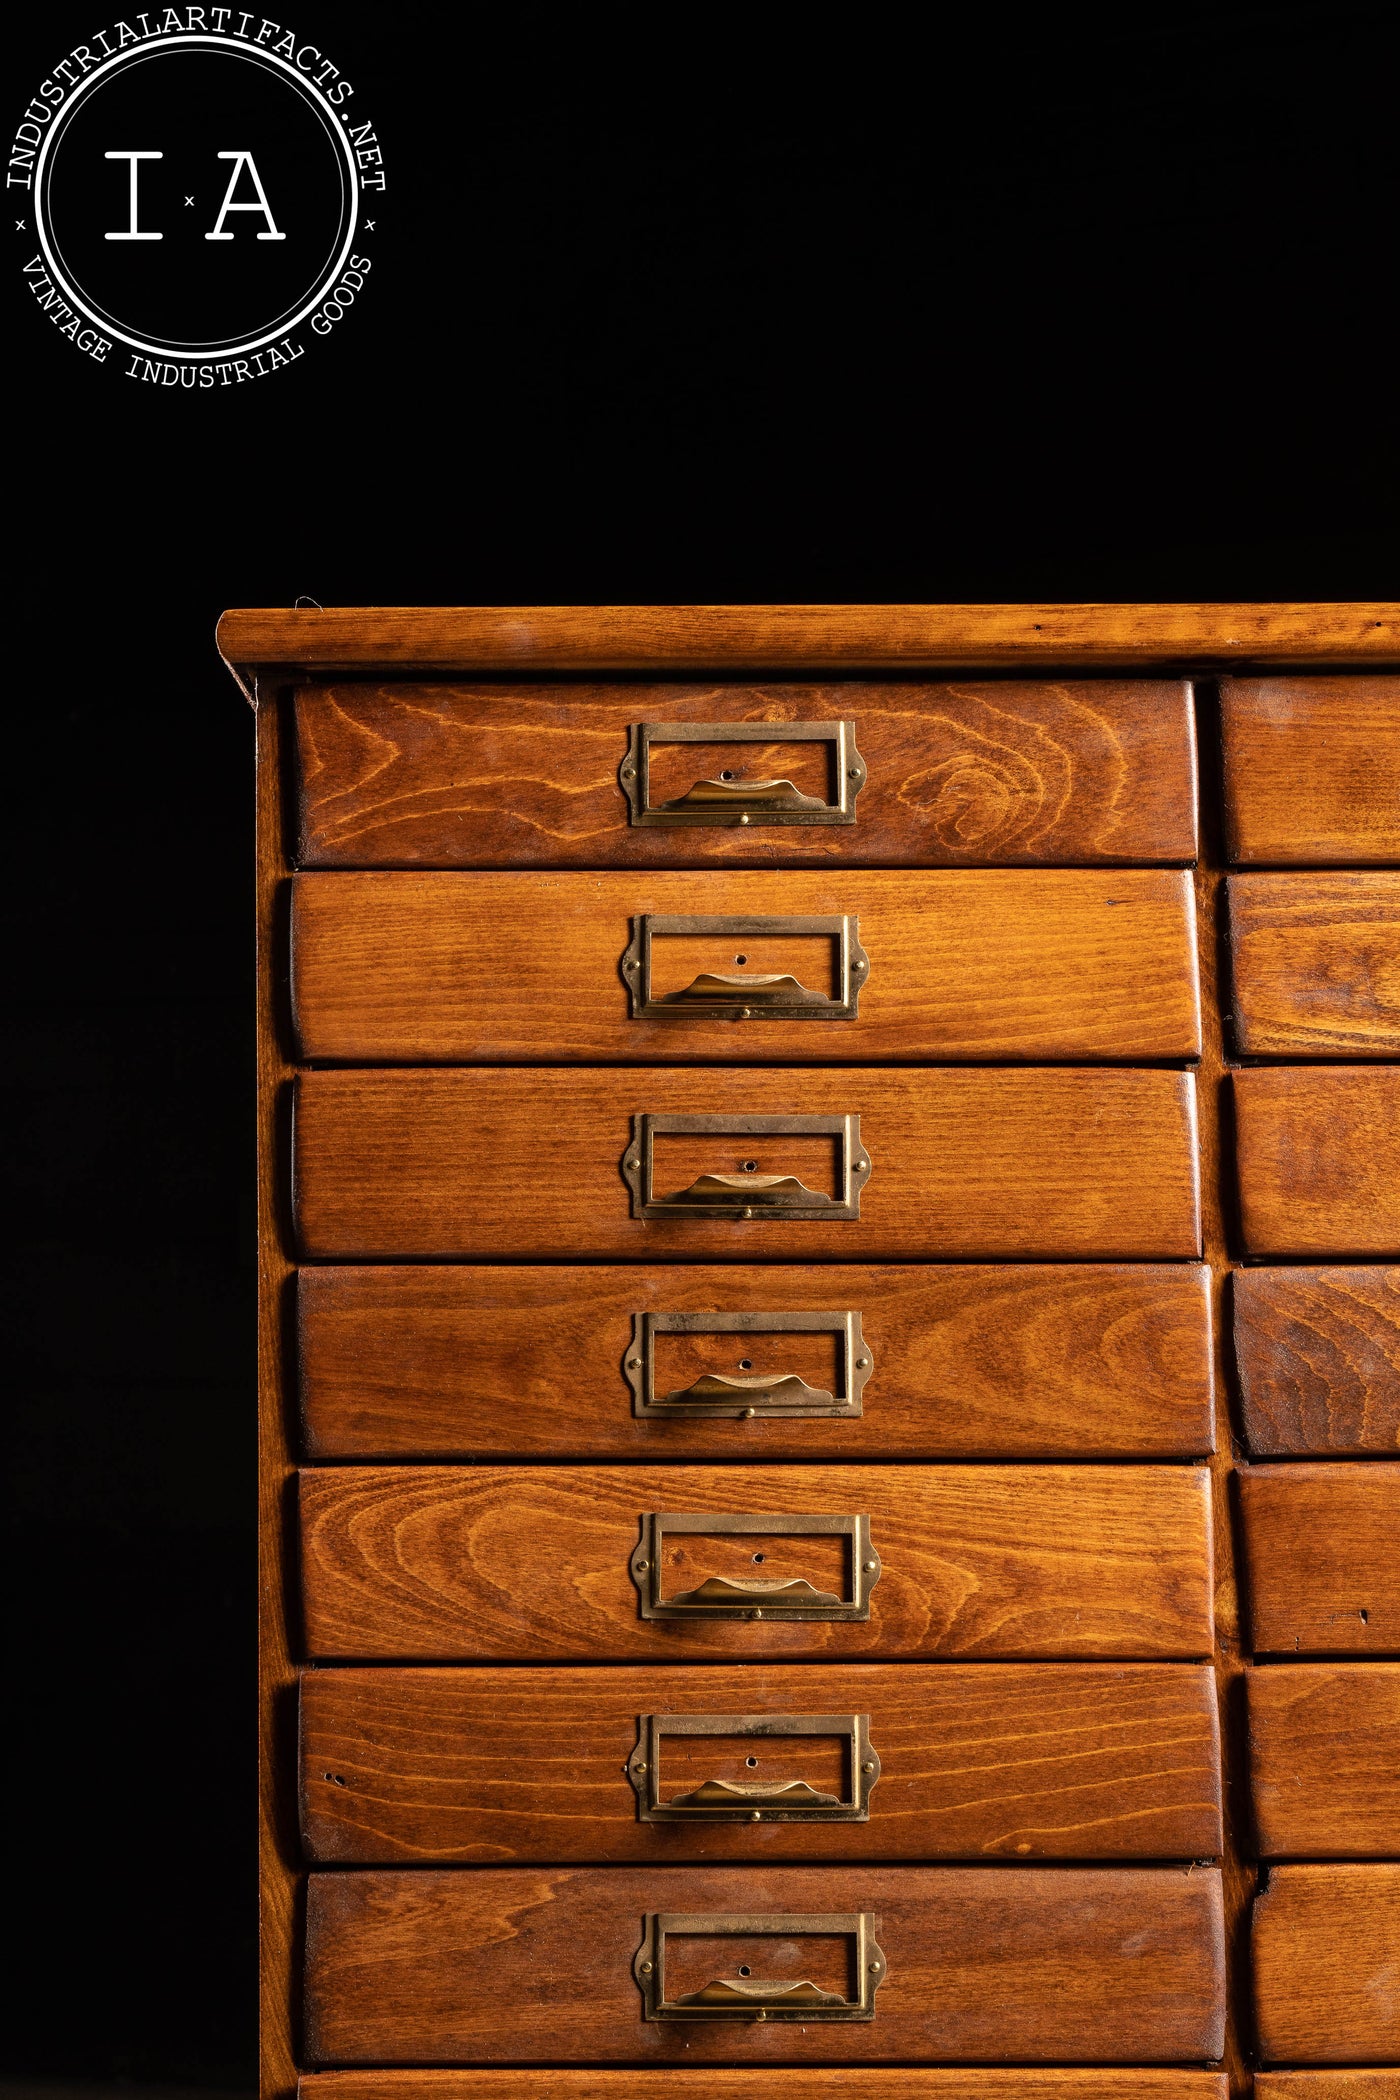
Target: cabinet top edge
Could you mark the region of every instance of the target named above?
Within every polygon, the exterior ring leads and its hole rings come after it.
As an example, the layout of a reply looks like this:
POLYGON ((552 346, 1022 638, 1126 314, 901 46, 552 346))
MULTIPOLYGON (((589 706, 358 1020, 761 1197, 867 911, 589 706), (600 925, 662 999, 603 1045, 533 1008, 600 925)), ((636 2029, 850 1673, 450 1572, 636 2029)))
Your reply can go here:
POLYGON ((250 695, 257 674, 560 672, 809 674, 1000 671, 1020 665, 1037 674, 1091 671, 1168 672, 1295 668, 1379 668, 1400 663, 1400 603, 1370 601, 1319 603, 1194 603, 774 605, 688 605, 238 609, 225 612, 217 629, 219 652, 250 695))

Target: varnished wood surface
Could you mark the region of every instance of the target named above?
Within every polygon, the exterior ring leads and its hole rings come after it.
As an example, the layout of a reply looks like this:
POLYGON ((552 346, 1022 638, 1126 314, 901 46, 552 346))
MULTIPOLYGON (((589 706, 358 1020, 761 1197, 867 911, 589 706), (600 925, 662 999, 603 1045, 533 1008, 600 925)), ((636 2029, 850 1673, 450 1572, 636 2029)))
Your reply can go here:
POLYGON ((1400 1065, 1338 1069, 1313 1066, 1239 1070, 1233 1077, 1242 1232, 1246 1253, 1265 1256, 1384 1258, 1400 1254, 1400 1065))
POLYGON ((1282 1654, 1339 1653, 1383 1655, 1400 1653, 1400 1463, 1302 1463, 1248 1467, 1240 1473, 1240 1489, 1253 1647, 1257 1652, 1282 1654))
POLYGON ((1234 1345, 1241 1390, 1243 1426, 1250 1451, 1256 1456, 1400 1455, 1400 1268, 1241 1268, 1233 1278, 1234 1345))
POLYGON ((1367 1662, 1351 1664, 1276 1665, 1247 1673, 1251 1786, 1261 1856, 1353 1859, 1400 1857, 1400 1663, 1367 1662))
POLYGON ((1400 2063, 1400 1865, 1296 1865, 1274 1867, 1255 1906, 1252 1943, 1255 2009, 1262 2061, 1292 2064, 1400 2063))
MULTIPOLYGON (((651 1661, 883 1657, 1196 1659, 1211 1652, 1208 1477, 1199 1467, 993 1467, 308 1468, 301 1476, 302 1550, 307 1654, 330 1659, 651 1661), (883 1566, 866 1623, 642 1620, 629 1568, 646 1512, 867 1514, 883 1566)), ((715 1575, 806 1578, 819 1588, 848 1577, 833 1539, 672 1536, 665 1547, 666 1595, 715 1575)))
MULTIPOLYGON (((987 2060, 1204 2062, 1220 2054, 1225 1984, 1219 1878, 1215 1869, 830 1868, 377 1870, 311 1875, 308 1905, 307 2032, 309 2063, 630 2062, 669 2064, 987 2060), (632 1966, 647 1911, 754 1914, 874 1911, 887 1969, 871 2022, 803 2026, 750 2022, 645 2022, 632 1966)), ((761 1974, 798 1980, 818 1967, 837 1989, 833 1948, 776 1939, 737 1943, 761 1974)), ((734 1944, 688 1951, 691 1988, 734 1969, 734 1944)))
MULTIPOLYGON (((303 1252, 322 1259, 583 1257, 764 1259, 1190 1257, 1200 1252, 1194 1090, 1191 1074, 1169 1070, 742 1070, 483 1068, 450 1070, 310 1071, 297 1081, 293 1196, 303 1252), (621 1170, 634 1112, 861 1115, 861 1140, 874 1164, 863 1180, 859 1221, 633 1219, 621 1170)), ((821 1166, 808 1139, 715 1136, 688 1140, 683 1173, 658 1161, 658 1193, 668 1195, 702 1171, 737 1172, 751 1159, 762 1172, 795 1173, 811 1187, 821 1166)))
MULTIPOLYGON (((309 1458, 732 1458, 1193 1457, 1210 1452, 1214 1438, 1208 1272, 1197 1265, 910 1266, 533 1268, 304 1266, 298 1279, 303 1449, 309 1458), (637 1420, 623 1364, 631 1351, 634 1312, 858 1311, 870 1372, 859 1419, 637 1420)), ((656 1391, 680 1390, 708 1370, 737 1376, 796 1373, 821 1391, 841 1384, 831 1337, 733 1332, 657 1339, 656 1391)))
MULTIPOLYGON (((1188 861, 1196 851, 1195 782, 1188 690, 1184 683, 1056 682, 983 686, 714 684, 703 680, 682 685, 436 686, 375 684, 301 689, 296 704, 300 778, 300 859, 307 865, 660 867, 911 866, 966 863, 1188 861), (819 722, 851 719, 865 775, 849 826, 634 827, 619 778, 634 722, 819 722)), ((652 807, 729 767, 745 778, 791 777, 802 792, 831 801, 834 744, 790 741, 728 745, 719 739, 703 745, 656 745, 650 792, 652 807)))
MULTIPOLYGON (((678 2100, 749 2100, 1228 2100, 1228 2084, 1222 2073, 1176 2069, 955 2069, 862 2067, 854 2070, 804 2065, 797 2069, 690 2069, 682 2065, 671 2068, 666 2091, 678 2100)), ((481 2069, 473 2071, 335 2071, 308 2073, 300 2083, 304 2100, 657 2100, 651 2071, 481 2069)), ((1380 2085, 1357 2088, 1353 2100, 1382 2100, 1380 2085)), ((1331 2088, 1319 2088, 1314 2100, 1332 2100, 1331 2088)), ((1338 2088, 1338 2100, 1352 2100, 1352 2088, 1338 2088)), ((1384 2100, 1396 2100, 1388 2088, 1384 2100)))
POLYGON ((1400 1054, 1400 873, 1376 871, 1327 874, 1298 873, 1235 875, 1228 882, 1235 1046, 1240 1054, 1271 1057, 1384 1058, 1400 1054))
MULTIPOLYGON (((293 1000, 303 1056, 353 1062, 472 1062, 1182 1059, 1199 1055, 1200 1025, 1190 874, 1179 870, 947 870, 930 873, 701 872, 646 874, 341 872, 300 875, 293 886, 293 1000), (675 1008, 661 1018, 631 1020, 621 960, 641 914, 746 917, 856 915, 871 967, 859 982, 859 1013, 852 1021, 697 1018, 675 1008)), ((653 937, 651 997, 673 997, 705 972, 743 979, 787 973, 820 996, 840 997, 833 936, 753 932, 653 937)))
MULTIPOLYGON (((1219 1732, 1210 1666, 1042 1664, 699 1668, 665 1672, 631 1669, 313 1669, 302 1676, 301 1738, 302 1828, 312 1861, 360 1864, 821 1860, 1213 1858, 1220 1850, 1219 1732), (865 1823, 641 1822, 625 1768, 637 1748, 638 1714, 865 1714, 881 1768, 865 1823)), ((660 1798, 668 1802, 712 1777, 738 1785, 800 1781, 849 1799, 850 1774, 833 1738, 666 1738, 660 1761, 660 1798)))
POLYGON ((928 670, 968 666, 1121 668, 1224 663, 1362 664, 1400 658, 1400 608, 1387 602, 1235 603, 453 607, 280 608, 231 610, 219 620, 218 645, 230 667, 297 666, 312 670, 530 671, 795 671, 928 670))
POLYGON ((1221 690, 1226 826, 1230 858, 1237 863, 1364 866, 1400 862, 1400 676, 1291 677, 1223 680, 1221 690))
MULTIPOLYGON (((1393 2068, 1355 2068, 1303 2071, 1261 2071, 1253 2081, 1256 2100, 1400 2100, 1400 2064, 1393 2068)), ((506 2100, 504 2090, 499 2100, 506 2100)))

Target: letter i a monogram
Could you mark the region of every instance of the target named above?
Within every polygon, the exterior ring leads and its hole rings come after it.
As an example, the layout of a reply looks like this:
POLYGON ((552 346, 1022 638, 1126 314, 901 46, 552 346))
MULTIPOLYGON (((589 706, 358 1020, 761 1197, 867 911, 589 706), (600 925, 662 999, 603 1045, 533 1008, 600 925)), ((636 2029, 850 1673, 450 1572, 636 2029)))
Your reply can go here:
POLYGON ((276 227, 264 189, 251 153, 246 151, 219 152, 218 158, 235 162, 215 228, 203 236, 210 241, 230 241, 235 235, 223 230, 226 218, 232 212, 261 212, 266 220, 267 230, 261 231, 256 236, 259 241, 280 241, 286 238, 276 227), (257 202, 234 202, 234 193, 245 165, 257 194, 257 202))

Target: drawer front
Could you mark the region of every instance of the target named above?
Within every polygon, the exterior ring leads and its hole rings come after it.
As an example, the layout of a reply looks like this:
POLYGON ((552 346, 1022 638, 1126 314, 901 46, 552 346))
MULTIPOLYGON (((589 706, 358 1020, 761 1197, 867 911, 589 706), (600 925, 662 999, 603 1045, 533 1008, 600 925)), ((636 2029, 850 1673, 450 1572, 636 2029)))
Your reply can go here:
POLYGON ((1186 1072, 1045 1070, 613 1071, 485 1068, 444 1071, 309 1071, 295 1083, 294 1206, 302 1250, 313 1259, 586 1257, 763 1259, 1198 1257, 1200 1244, 1194 1079, 1186 1072))
POLYGON ((1252 1798, 1260 1854, 1264 1857, 1360 1858, 1393 1856, 1400 1844, 1400 1663, 1366 1662, 1285 1665, 1250 1670, 1246 1676, 1252 1798))
POLYGON ((1340 1653, 1380 1655, 1400 1653, 1400 1463, 1296 1464, 1247 1468, 1239 1477, 1253 1644, 1256 1652, 1286 1655, 1340 1653))
POLYGON ((303 1056, 355 1062, 890 1060, 1176 1059, 1199 1055, 1200 1025, 1191 880, 1185 871, 950 870, 931 873, 453 874, 301 874, 292 886, 293 1003, 303 1056))
POLYGON ((801 1868, 374 1870, 312 1875, 308 1889, 306 2003, 310 2063, 642 2062, 699 2068, 710 2063, 943 2061, 998 2055, 1045 2061, 1204 2061, 1221 2054, 1224 2021, 1223 1920, 1217 1869, 801 1868), (825 1997, 857 2003, 855 1918, 869 1920, 865 1965, 878 1964, 869 2018, 734 2017, 739 1990, 767 1987, 780 2013, 782 1991, 813 1985, 825 1997), (660 1977, 641 1978, 644 1920, 685 1920, 667 1932, 660 1977), (648 1980, 682 2016, 645 2018, 643 1987, 648 1980))
POLYGON ((301 1795, 304 1844, 312 1861, 358 1864, 823 1860, 1212 1858, 1221 1850, 1219 1748, 1213 1675, 1208 1665, 1005 1664, 673 1669, 320 1669, 301 1677, 301 1795))
POLYGON ((1233 1277, 1235 1354, 1240 1380, 1243 1423, 1250 1452, 1256 1456, 1400 1455, 1400 1268, 1326 1268, 1237 1269, 1233 1277))
POLYGON ((1252 1945, 1254 1996, 1260 2052, 1263 2062, 1359 2064, 1400 2062, 1400 1865, 1296 1865, 1274 1867, 1253 1911, 1252 1945))
POLYGON ((310 1468, 301 1475, 302 1566, 307 1654, 324 1659, 559 1661, 893 1657, 1198 1659, 1212 1652, 1209 1480, 1203 1467, 1003 1467, 310 1468))
POLYGON ((868 1266, 443 1267, 303 1267, 297 1283, 303 1448, 308 1458, 733 1458, 1197 1457, 1214 1448, 1209 1271, 1198 1265, 868 1266))
POLYGON ((303 866, 740 866, 1187 862, 1196 857, 1195 768, 1189 688, 1183 682, 1091 681, 939 685, 911 683, 448 686, 391 684, 309 688, 298 694, 299 852, 303 866), (636 823, 643 724, 655 725, 645 759, 647 811, 662 821, 636 823), (666 741, 666 725, 683 727, 686 741, 666 741), (760 780, 776 786, 768 795, 745 791, 760 780))
POLYGON ((1223 680, 1221 690, 1227 847, 1235 863, 1362 866, 1400 863, 1400 676, 1223 680))
POLYGON ((1348 1070, 1305 1067, 1256 1068, 1233 1075, 1242 1230, 1246 1251, 1259 1255, 1386 1257, 1400 1254, 1400 1065, 1348 1070))
MULTIPOLYGON (((717 2068, 706 2073, 707 2100, 855 2100, 1230 2100, 1225 2074, 1185 2069, 947 2069, 803 2066, 793 2068, 717 2068)), ((658 2100, 652 2070, 550 2070, 546 2088, 529 2070, 472 2070, 335 2070, 306 2073, 298 2083, 302 2100, 658 2100)), ((1383 2089, 1375 2074, 1265 2074, 1271 2100, 1395 2100, 1393 2089, 1383 2089), (1318 2079, 1370 2076, 1367 2086, 1320 2084, 1318 2079), (1292 2076, 1312 2079, 1305 2090, 1288 2082, 1292 2076)))
POLYGON ((1235 1044, 1241 1054, 1273 1057, 1384 1058, 1400 1054, 1400 873, 1233 875, 1227 882, 1235 1044))

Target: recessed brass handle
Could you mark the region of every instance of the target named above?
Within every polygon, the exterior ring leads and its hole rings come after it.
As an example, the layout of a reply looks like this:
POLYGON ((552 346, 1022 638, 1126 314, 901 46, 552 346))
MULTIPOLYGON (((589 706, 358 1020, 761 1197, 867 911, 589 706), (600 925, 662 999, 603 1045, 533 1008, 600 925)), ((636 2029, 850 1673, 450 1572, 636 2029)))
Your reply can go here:
POLYGON ((886 1974, 886 1961, 875 1937, 878 1921, 873 1913, 837 1914, 762 1914, 648 1913, 644 1938, 633 1963, 647 2021, 707 2018, 815 2022, 872 2020, 875 2015, 876 1993, 886 1974), (811 1981, 753 1977, 742 1973, 712 1978, 699 1989, 669 1999, 666 1987, 668 1941, 690 1935, 712 1938, 847 1938, 851 1943, 851 1964, 857 1979, 856 1996, 846 1998, 811 1981))
POLYGON ((873 1370, 873 1354, 863 1335, 860 1312, 847 1311, 634 1313, 632 1343, 625 1360, 625 1373, 633 1392, 633 1414, 639 1419, 691 1418, 859 1418, 863 1412, 863 1392, 873 1370), (664 1392, 657 1391, 655 1348, 657 1336, 711 1334, 744 1337, 741 1347, 754 1348, 756 1336, 771 1342, 787 1334, 831 1333, 839 1352, 839 1392, 815 1388, 798 1374, 704 1371, 687 1386, 664 1392))
POLYGON ((669 1205, 724 1206, 727 1213, 732 1214, 735 1204, 764 1207, 810 1208, 833 1205, 835 1199, 825 1192, 811 1190, 797 1177, 789 1175, 704 1173, 685 1188, 660 1200, 669 1205))
POLYGON ((690 1793, 675 1797, 669 1805, 678 1809, 716 1810, 743 1818, 759 1819, 755 1812, 766 1809, 772 1812, 841 1807, 840 1796, 814 1789, 806 1781, 794 1780, 757 1785, 748 1785, 712 1778, 690 1793))
POLYGON ((633 918, 631 939, 621 959, 622 978, 628 989, 631 1019, 679 1024, 699 1019, 848 1021, 858 1019, 860 991, 868 981, 870 960, 860 943, 858 916, 851 914, 803 915, 726 915, 642 913, 633 918), (811 990, 790 972, 702 970, 682 989, 658 995, 653 990, 655 943, 676 937, 712 939, 729 951, 756 940, 822 940, 833 950, 835 994, 811 990))
POLYGON ((631 826, 849 825, 856 821, 855 801, 866 780, 866 767, 855 746, 855 722, 843 720, 811 722, 734 721, 725 723, 643 722, 632 726, 627 753, 619 769, 619 781, 628 802, 631 826), (653 746, 687 743, 773 746, 788 743, 825 743, 833 746, 829 764, 835 787, 830 802, 802 792, 791 779, 779 776, 750 779, 698 778, 683 794, 653 806, 650 797, 650 765, 653 746))
POLYGON ((632 1116, 633 1134, 622 1161, 622 1172, 632 1194, 632 1216, 648 1220, 704 1215, 741 1219, 778 1218, 789 1220, 859 1221, 861 1191, 871 1172, 871 1159, 859 1140, 859 1115, 688 1115, 643 1113, 632 1116), (717 1138, 780 1136, 836 1137, 839 1141, 838 1196, 808 1189, 798 1177, 788 1174, 740 1173, 705 1173, 680 1191, 660 1192, 656 1184, 655 1139, 673 1135, 711 1135, 717 1138))
POLYGON ((863 1822, 869 1820, 871 1792, 881 1774, 881 1761, 870 1740, 870 1720, 866 1714, 688 1714, 648 1714, 639 1718, 637 1743, 626 1771, 637 1795, 639 1820, 697 1822, 863 1822), (668 1744, 680 1738, 692 1742, 705 1737, 748 1738, 772 1755, 777 1744, 783 1761, 801 1764, 803 1740, 840 1738, 848 1789, 845 1798, 815 1787, 798 1777, 751 1784, 711 1778, 689 1791, 669 1796, 664 1773, 668 1744))
POLYGON ((733 1514, 648 1512, 641 1518, 641 1539, 630 1560, 630 1573, 639 1590, 640 1615, 647 1620, 739 1619, 743 1620, 861 1622, 869 1620, 871 1593, 881 1574, 881 1559, 871 1543, 868 1516, 820 1513, 733 1514), (851 1593, 843 1597, 818 1588, 804 1577, 735 1578, 714 1573, 684 1591, 664 1597, 661 1580, 667 1541, 678 1535, 721 1537, 810 1537, 838 1535, 846 1538, 851 1593))

